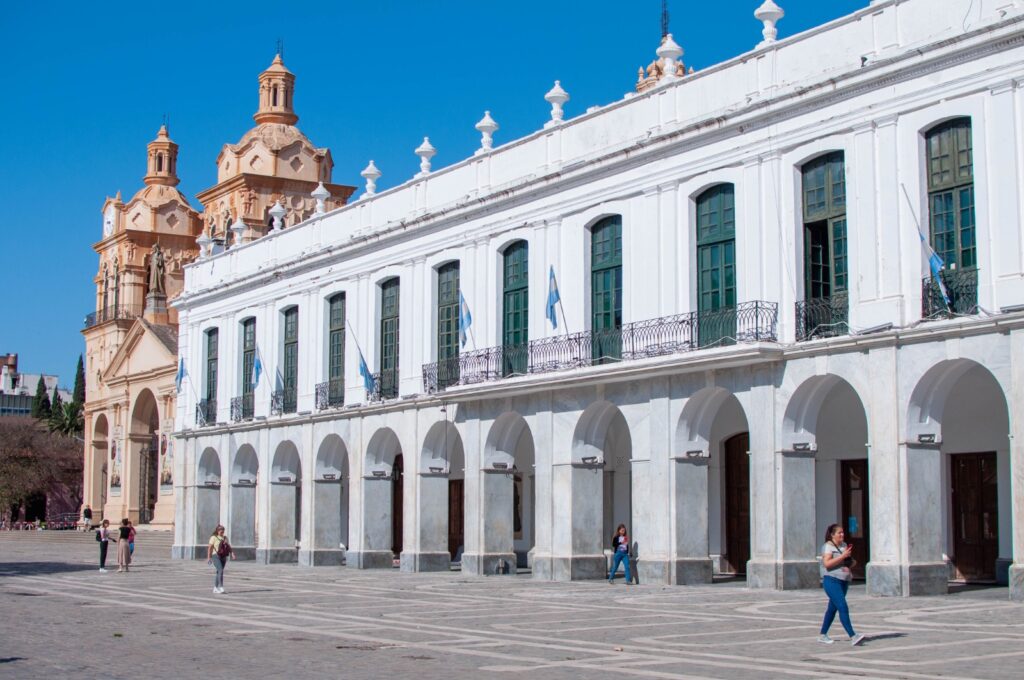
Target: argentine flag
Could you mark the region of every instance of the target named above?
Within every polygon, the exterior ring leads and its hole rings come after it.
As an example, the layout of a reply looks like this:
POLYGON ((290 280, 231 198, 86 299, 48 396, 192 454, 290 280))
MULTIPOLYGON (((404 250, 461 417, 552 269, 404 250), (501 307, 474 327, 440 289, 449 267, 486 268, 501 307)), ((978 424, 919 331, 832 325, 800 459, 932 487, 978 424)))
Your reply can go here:
POLYGON ((262 364, 260 355, 257 344, 256 348, 253 369, 252 384, 254 390, 259 382, 262 372, 262 364))
POLYGON ((459 296, 459 334, 461 346, 465 347, 467 340, 467 332, 472 323, 472 315, 465 299, 460 289, 459 296))
POLYGON ((177 393, 180 393, 181 391, 182 384, 187 374, 185 367, 184 359, 180 357, 179 365, 175 380, 177 393))
POLYGON ((560 301, 560 295, 553 267, 552 265, 549 272, 549 289, 547 301, 546 316, 551 323, 553 328, 557 330, 558 324, 556 310, 556 306, 560 301))
POLYGON ((368 393, 373 394, 376 386, 374 378, 370 371, 360 348, 359 353, 359 374, 363 379, 364 387, 368 393))
POLYGON ((918 234, 927 257, 929 266, 933 279, 938 286, 948 309, 952 307, 952 302, 941 275, 941 271, 945 268, 945 264, 943 260, 934 250, 922 232, 918 229, 918 234))

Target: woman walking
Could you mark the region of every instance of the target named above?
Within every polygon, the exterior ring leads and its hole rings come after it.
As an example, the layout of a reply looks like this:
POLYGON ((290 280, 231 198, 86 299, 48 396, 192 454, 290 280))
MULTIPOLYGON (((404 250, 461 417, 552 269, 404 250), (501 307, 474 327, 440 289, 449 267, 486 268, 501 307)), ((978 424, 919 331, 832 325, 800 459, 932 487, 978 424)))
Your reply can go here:
POLYGON ((217 524, 209 541, 208 548, 208 564, 212 564, 216 567, 213 591, 214 594, 223 594, 225 591, 223 585, 223 577, 226 564, 229 557, 233 559, 235 556, 231 546, 226 536, 224 526, 217 524))
POLYGON ((118 529, 117 558, 118 558, 118 572, 128 572, 131 561, 131 557, 129 545, 129 539, 131 531, 129 524, 129 520, 126 518, 122 520, 121 525, 118 529))
POLYGON ((609 584, 613 583, 620 561, 624 566, 626 585, 631 585, 632 579, 629 557, 630 542, 625 525, 620 524, 612 538, 613 561, 611 570, 609 576, 609 584))
POLYGON ((845 534, 843 527, 838 524, 831 524, 827 530, 821 553, 823 577, 823 587, 829 599, 829 603, 825 613, 818 641, 824 644, 831 644, 835 641, 827 635, 837 613, 843 627, 848 635, 852 646, 860 645, 864 640, 864 635, 855 633, 850 617, 846 598, 846 594, 852 577, 851 568, 855 562, 852 556, 852 545, 848 545, 844 542, 845 534))
POLYGON ((133 560, 136 532, 136 531, 131 520, 128 520, 129 534, 128 538, 129 544, 129 555, 133 560))
POLYGON ((99 543, 99 572, 106 573, 105 564, 107 556, 110 538, 109 520, 104 519, 96 533, 96 539, 99 543))

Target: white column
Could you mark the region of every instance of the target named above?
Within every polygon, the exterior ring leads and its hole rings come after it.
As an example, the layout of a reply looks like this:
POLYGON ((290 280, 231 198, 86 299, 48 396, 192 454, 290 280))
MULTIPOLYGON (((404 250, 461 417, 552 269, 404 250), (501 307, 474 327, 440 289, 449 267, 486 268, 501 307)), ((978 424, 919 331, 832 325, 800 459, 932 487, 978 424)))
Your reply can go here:
MULTIPOLYGON (((905 230, 916 239, 912 230, 917 229, 907 211, 906 199, 903 195, 898 159, 899 151, 897 136, 897 116, 890 116, 876 121, 875 136, 875 149, 876 167, 875 184, 877 197, 875 226, 878 246, 878 288, 880 297, 887 298, 899 297, 902 292, 901 280, 903 273, 901 231, 905 230)), ((903 322, 913 315, 909 308, 920 309, 911 301, 915 299, 912 293, 906 302, 903 322)), ((913 168, 907 168, 908 172, 917 172, 915 163, 913 168)), ((917 215, 918 219, 925 220, 927 216, 917 215)), ((909 184, 910 196, 914 195, 909 184)))
MULTIPOLYGON (((867 122, 853 126, 853 151, 846 154, 844 163, 849 180, 847 194, 848 208, 854 208, 857 217, 856 222, 847 219, 847 232, 850 243, 850 258, 848 262, 851 321, 854 326, 858 325, 858 303, 878 299, 880 271, 879 262, 880 253, 878 247, 882 229, 886 226, 877 211, 877 196, 874 136, 874 122, 867 122)), ((871 318, 865 325, 875 325, 882 322, 871 318)))
POLYGON ((1010 476, 1012 538, 1012 563, 1009 569, 1009 591, 1011 600, 1024 602, 1024 414, 1024 353, 1024 331, 1015 330, 1010 333, 1011 343, 1011 392, 1009 396, 1010 436, 1010 476))
POLYGON ((981 271, 979 281, 979 303, 995 308, 1018 303, 1024 298, 1024 280, 1020 277, 1024 271, 1022 267, 1019 199, 1020 189, 1015 103, 1016 86, 1014 81, 1009 81, 991 89, 986 104, 984 131, 987 160, 987 205, 990 219, 977 223, 978 265, 981 271), (984 289, 988 281, 994 281, 994 295, 986 295, 984 289), (992 273, 986 275, 986 268, 992 273))

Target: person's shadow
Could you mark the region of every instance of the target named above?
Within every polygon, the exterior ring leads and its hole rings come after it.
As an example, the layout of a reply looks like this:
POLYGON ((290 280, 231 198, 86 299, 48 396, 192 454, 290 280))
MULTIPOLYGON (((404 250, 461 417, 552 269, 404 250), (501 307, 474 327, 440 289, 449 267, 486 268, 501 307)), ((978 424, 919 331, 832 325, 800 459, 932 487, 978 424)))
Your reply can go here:
POLYGON ((632 544, 629 557, 631 573, 633 579, 633 583, 638 585, 640 584, 638 567, 639 549, 639 544, 635 540, 632 544))
POLYGON ((0 577, 34 575, 46 575, 75 572, 94 571, 99 567, 93 564, 89 564, 58 562, 6 562, 0 564, 0 577))

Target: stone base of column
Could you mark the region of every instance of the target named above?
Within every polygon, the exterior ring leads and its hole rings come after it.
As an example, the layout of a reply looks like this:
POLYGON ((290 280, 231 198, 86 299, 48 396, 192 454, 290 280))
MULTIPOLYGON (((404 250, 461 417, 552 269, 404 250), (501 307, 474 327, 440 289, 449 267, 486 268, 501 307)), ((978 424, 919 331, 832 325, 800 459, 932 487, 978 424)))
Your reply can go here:
POLYGON ((449 571, 451 567, 451 556, 447 551, 441 552, 419 552, 403 551, 400 556, 400 570, 407 573, 449 571))
POLYGON ((350 551, 346 553, 346 560, 347 566, 353 567, 359 569, 389 569, 393 568, 393 553, 389 550, 381 551, 350 551))
POLYGON ((899 597, 903 595, 901 583, 901 570, 899 564, 869 562, 866 567, 866 575, 867 591, 871 596, 890 597, 899 597))
POLYGON ((1009 596, 1011 600, 1019 602, 1024 602, 1024 565, 1013 564, 1008 568, 1009 596))
POLYGON ((915 596, 924 596, 944 594, 948 594, 949 567, 944 561, 935 563, 922 563, 906 565, 901 565, 904 582, 904 595, 915 596))
MULTIPOLYGON (((557 581, 570 581, 604 579, 608 578, 607 558, 603 555, 582 555, 570 557, 561 557, 551 556, 550 561, 550 574, 547 579, 557 581)), ((535 575, 538 567, 535 560, 535 575)))
POLYGON ((256 558, 256 548, 251 546, 241 547, 233 546, 234 555, 234 559, 240 561, 254 561, 256 558))
POLYGON ((462 553, 462 573, 479 576, 516 575, 517 557, 514 552, 508 553, 462 553), (499 574, 499 566, 503 561, 507 567, 507 574, 499 574))
POLYGON ((995 571, 996 583, 1004 586, 1009 584, 1009 570, 1012 564, 1012 559, 1008 558, 999 558, 996 560, 995 571))
POLYGON ((785 590, 790 590, 816 588, 820 586, 819 566, 816 560, 804 561, 769 562, 750 560, 747 564, 747 585, 751 588, 785 590))
POLYGON ((711 558, 680 558, 665 564, 670 568, 670 584, 675 585, 708 584, 713 582, 713 564, 711 558))
MULTIPOLYGON (((173 545, 171 549, 171 555, 172 559, 187 560, 193 560, 206 559, 206 554, 208 546, 190 545, 173 545)), ((116 563, 116 550, 114 550, 114 555, 116 563)), ((108 551, 108 562, 110 553, 108 551)), ((116 548, 116 544, 112 547, 116 548)))
POLYGON ((257 549, 255 552, 255 561, 262 564, 296 563, 298 558, 298 551, 293 548, 270 548, 268 549, 257 549))
POLYGON ((315 550, 300 550, 298 553, 298 563, 303 566, 342 566, 345 562, 345 551, 338 549, 317 549, 315 550))
MULTIPOLYGON (((630 557, 630 565, 635 583, 656 584, 670 584, 671 562, 668 560, 641 558, 630 557)), ((619 572, 621 575, 622 571, 620 568, 619 572)))

